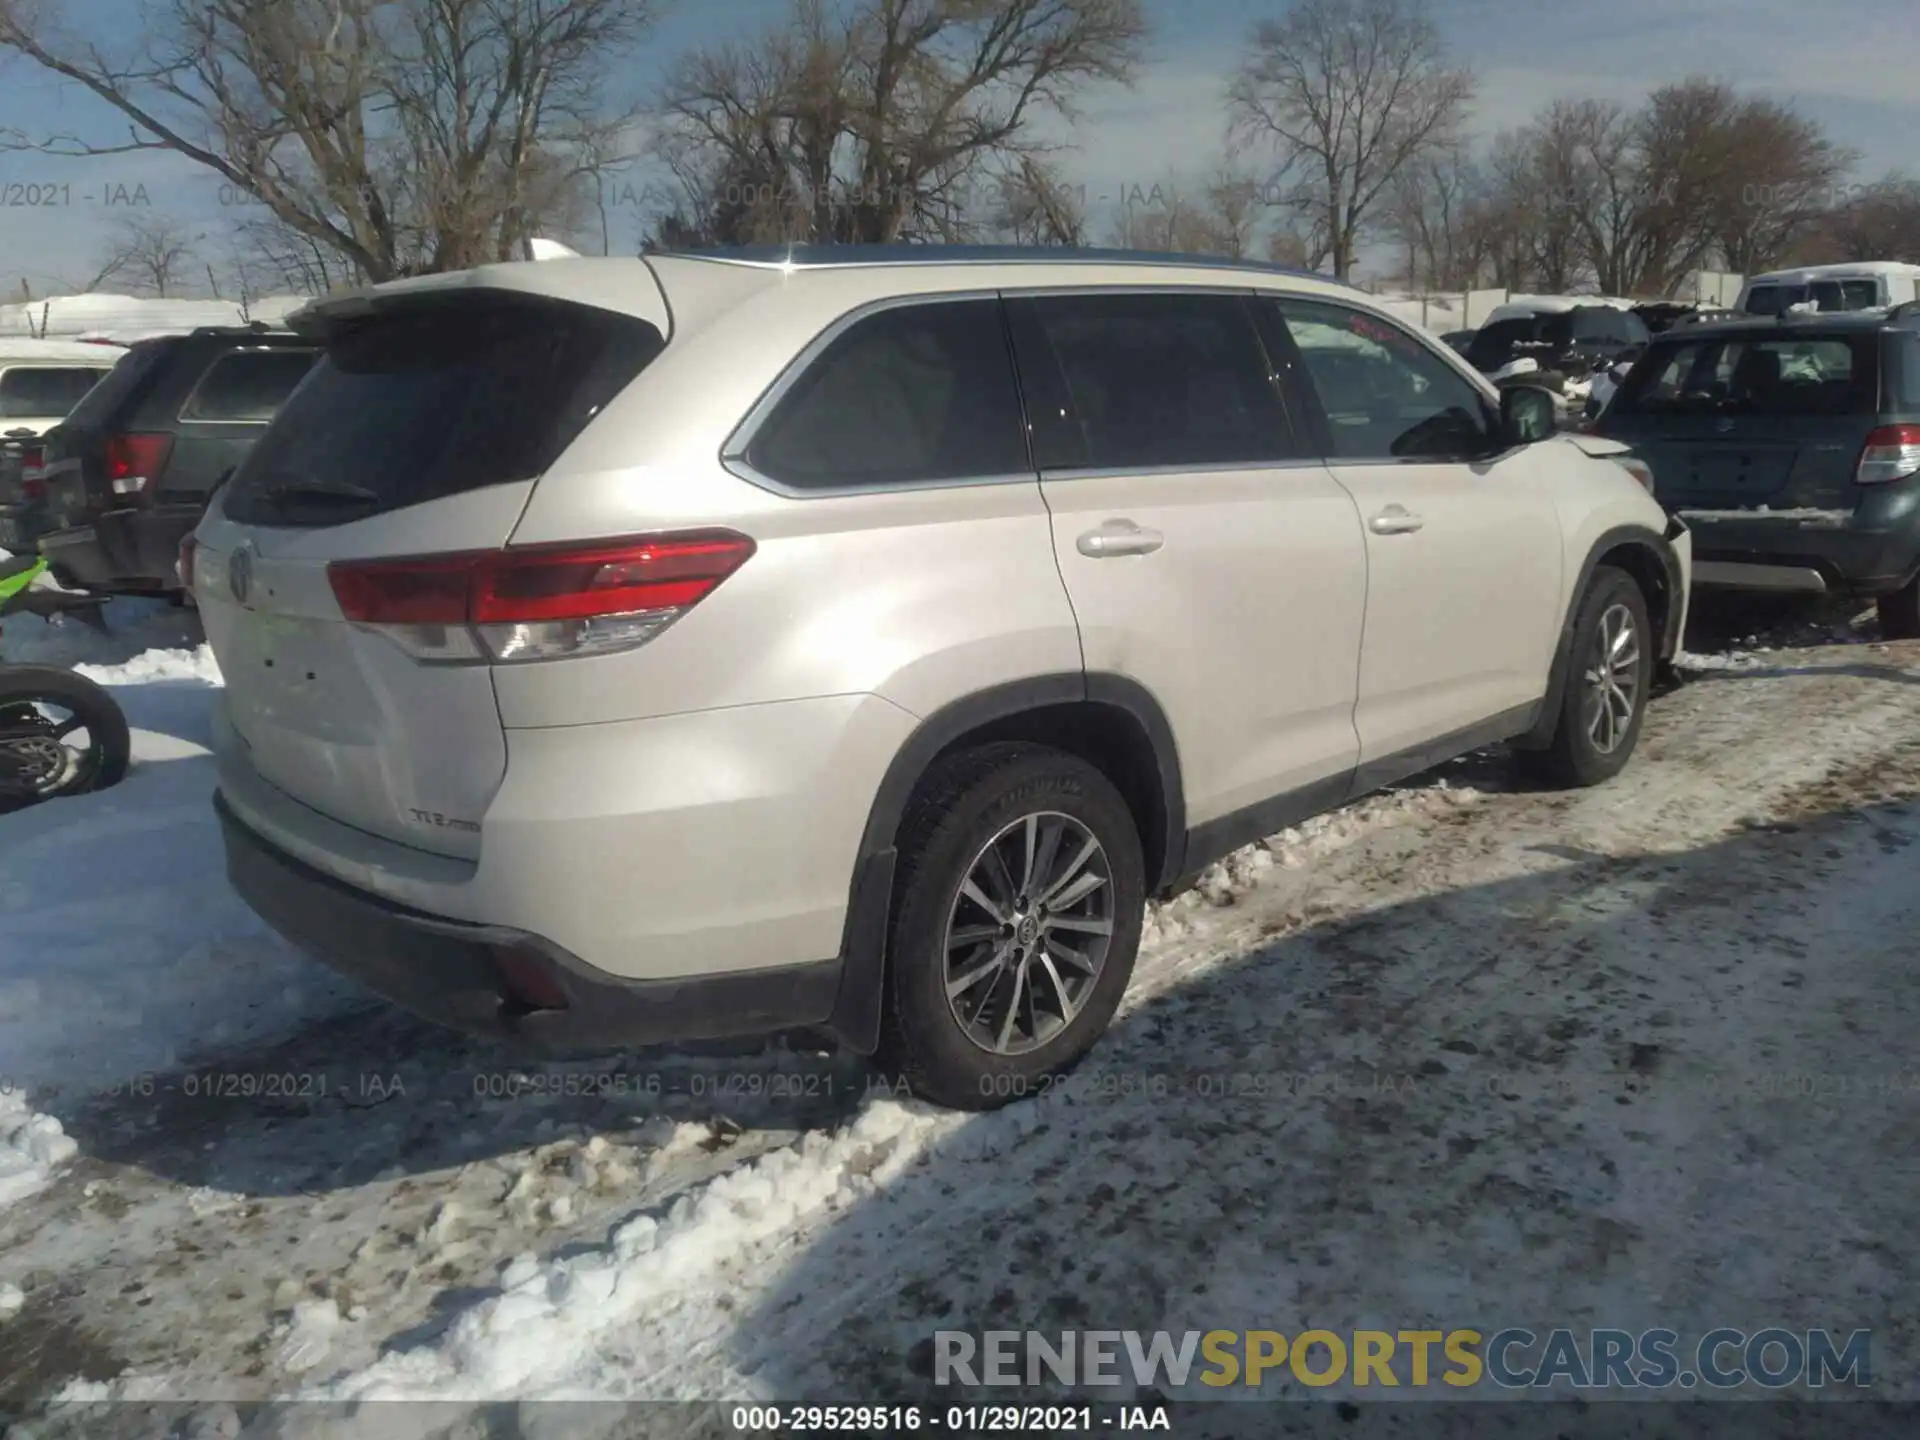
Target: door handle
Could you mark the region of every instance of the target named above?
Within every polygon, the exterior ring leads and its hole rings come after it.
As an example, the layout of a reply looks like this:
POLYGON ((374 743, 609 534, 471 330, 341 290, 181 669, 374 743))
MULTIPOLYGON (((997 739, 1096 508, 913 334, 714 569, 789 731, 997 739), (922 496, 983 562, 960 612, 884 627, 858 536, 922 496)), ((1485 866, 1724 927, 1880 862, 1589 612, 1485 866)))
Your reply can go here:
POLYGON ((1368 528, 1376 535, 1394 535, 1416 532, 1424 526, 1423 518, 1408 511, 1400 505, 1394 504, 1386 507, 1368 521, 1368 528))
POLYGON ((1077 546, 1079 553, 1090 558, 1102 558, 1149 554, 1161 548, 1166 540, 1161 532, 1141 527, 1127 519, 1112 519, 1078 537, 1077 546))

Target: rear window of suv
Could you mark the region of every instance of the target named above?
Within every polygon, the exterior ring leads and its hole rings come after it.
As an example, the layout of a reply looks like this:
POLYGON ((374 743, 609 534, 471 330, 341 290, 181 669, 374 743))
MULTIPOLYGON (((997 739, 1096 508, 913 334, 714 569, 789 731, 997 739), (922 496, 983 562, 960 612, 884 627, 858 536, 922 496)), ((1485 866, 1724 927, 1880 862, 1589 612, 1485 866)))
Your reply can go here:
POLYGON ((0 369, 0 420, 57 417, 65 417, 111 367, 98 368, 37 366, 23 366, 0 369))
POLYGON ((225 503, 228 516, 244 525, 315 526, 343 523, 497 484, 537 478, 593 419, 665 346, 660 331, 643 320, 593 308, 545 299, 464 297, 457 304, 424 302, 352 324, 329 339, 325 356, 280 412, 234 477, 225 503))
POLYGON ((1613 406, 1618 412, 1647 414, 1698 411, 1800 415, 1874 414, 1878 409, 1878 343, 1874 332, 1846 336, 1704 337, 1683 343, 1656 346, 1631 376, 1613 406))

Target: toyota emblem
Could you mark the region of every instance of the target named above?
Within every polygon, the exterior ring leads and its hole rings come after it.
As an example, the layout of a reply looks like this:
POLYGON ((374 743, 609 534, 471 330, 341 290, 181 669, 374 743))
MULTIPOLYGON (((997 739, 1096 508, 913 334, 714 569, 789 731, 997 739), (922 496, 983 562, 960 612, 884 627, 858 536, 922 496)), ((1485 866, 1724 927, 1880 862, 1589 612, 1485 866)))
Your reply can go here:
POLYGON ((247 602, 252 584, 253 558, 250 544, 244 544, 232 553, 228 560, 227 573, 228 587, 234 600, 244 606, 247 602))

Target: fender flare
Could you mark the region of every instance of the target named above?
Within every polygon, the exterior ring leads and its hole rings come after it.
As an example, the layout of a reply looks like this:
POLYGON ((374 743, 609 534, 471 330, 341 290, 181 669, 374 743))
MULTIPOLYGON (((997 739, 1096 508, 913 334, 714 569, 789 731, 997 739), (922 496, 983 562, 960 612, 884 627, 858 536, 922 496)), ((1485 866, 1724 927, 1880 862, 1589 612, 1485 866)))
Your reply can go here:
POLYGON ((883 999, 884 965, 898 855, 894 842, 911 796, 930 765, 955 742, 975 730, 1034 711, 1062 705, 1090 703, 1123 711, 1141 728, 1153 753, 1161 798, 1162 856, 1159 875, 1148 875, 1148 893, 1154 893, 1181 870, 1186 840, 1184 795, 1173 731, 1159 702, 1138 682, 1116 674, 1069 672, 1026 678, 989 687, 947 704, 924 718, 895 754, 885 772, 871 806, 850 891, 841 952, 841 976, 833 1011, 825 1027, 837 1042, 861 1054, 872 1054, 878 1045, 883 999))
POLYGON ((1652 554, 1660 565, 1670 593, 1658 657, 1666 661, 1679 651, 1685 608, 1682 598, 1686 581, 1672 539, 1682 528, 1679 521, 1670 521, 1665 535, 1644 524, 1630 524, 1613 527, 1602 533, 1590 546, 1571 592, 1550 672, 1548 689, 1533 727, 1513 743, 1520 749, 1542 749, 1550 744, 1557 725, 1569 675, 1575 622, 1601 557, 1624 544, 1636 545, 1652 554))

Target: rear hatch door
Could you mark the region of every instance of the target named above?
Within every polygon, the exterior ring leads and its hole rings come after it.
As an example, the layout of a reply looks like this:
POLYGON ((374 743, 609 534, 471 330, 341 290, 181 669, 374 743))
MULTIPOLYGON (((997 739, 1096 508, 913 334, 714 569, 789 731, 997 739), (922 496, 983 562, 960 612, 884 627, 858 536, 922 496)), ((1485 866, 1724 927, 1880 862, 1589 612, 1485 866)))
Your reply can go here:
POLYGON ((230 720, 255 770, 279 790, 336 821, 433 853, 472 859, 479 853, 481 820, 504 775, 507 752, 491 675, 457 627, 368 627, 346 621, 328 573, 333 562, 495 551, 510 539, 537 479, 602 407, 659 352, 662 330, 638 316, 521 294, 472 291, 400 300, 330 329, 326 356, 284 407, 211 508, 198 533, 195 587, 209 639, 225 675, 230 720))
POLYGON ((1859 453, 1879 411, 1878 340, 1871 330, 1821 335, 1769 331, 1749 337, 1706 337, 1658 345, 1635 370, 1602 419, 1600 432, 1631 442, 1653 469, 1656 496, 1671 510, 1851 511, 1859 495, 1853 477, 1859 453))
POLYGON ((47 431, 43 437, 41 472, 51 524, 81 525, 116 503, 105 474, 105 451, 109 436, 123 429, 158 380, 168 351, 185 342, 171 337, 140 342, 127 349, 104 379, 90 389, 64 420, 47 431))

